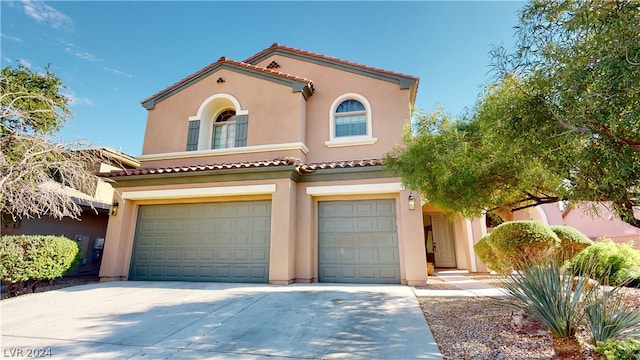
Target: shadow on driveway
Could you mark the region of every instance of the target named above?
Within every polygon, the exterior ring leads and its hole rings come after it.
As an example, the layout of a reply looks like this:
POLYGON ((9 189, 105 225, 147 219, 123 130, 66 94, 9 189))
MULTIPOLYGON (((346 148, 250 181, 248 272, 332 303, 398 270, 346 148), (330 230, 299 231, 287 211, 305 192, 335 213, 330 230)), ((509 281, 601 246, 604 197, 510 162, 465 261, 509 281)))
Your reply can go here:
POLYGON ((17 349, 25 351, 36 348, 51 349, 52 359, 211 359, 234 358, 252 359, 281 358, 306 359, 327 358, 442 359, 411 288, 403 286, 385 286, 306 284, 278 286, 242 284, 167 282, 132 282, 103 283, 79 286, 1 301, 2 347, 4 356, 17 349))

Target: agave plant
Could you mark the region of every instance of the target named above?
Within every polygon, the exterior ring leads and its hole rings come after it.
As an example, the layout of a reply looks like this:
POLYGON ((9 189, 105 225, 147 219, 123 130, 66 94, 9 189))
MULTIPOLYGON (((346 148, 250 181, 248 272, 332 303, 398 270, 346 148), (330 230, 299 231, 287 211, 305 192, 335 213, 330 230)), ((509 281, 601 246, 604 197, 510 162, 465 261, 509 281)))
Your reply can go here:
POLYGON ((640 324, 640 310, 636 309, 623 300, 620 293, 620 287, 615 287, 602 291, 604 292, 599 299, 586 306, 586 317, 593 344, 597 344, 608 340, 615 340, 624 335, 635 335, 639 334, 638 327, 640 324))
POLYGON ((516 302, 511 302, 508 306, 521 310, 537 319, 549 329, 553 337, 562 338, 574 335, 576 329, 586 315, 585 304, 592 304, 597 297, 599 286, 591 286, 587 277, 575 277, 554 260, 546 263, 532 264, 521 269, 519 273, 510 275, 505 281, 505 287, 508 293, 515 298, 516 302))

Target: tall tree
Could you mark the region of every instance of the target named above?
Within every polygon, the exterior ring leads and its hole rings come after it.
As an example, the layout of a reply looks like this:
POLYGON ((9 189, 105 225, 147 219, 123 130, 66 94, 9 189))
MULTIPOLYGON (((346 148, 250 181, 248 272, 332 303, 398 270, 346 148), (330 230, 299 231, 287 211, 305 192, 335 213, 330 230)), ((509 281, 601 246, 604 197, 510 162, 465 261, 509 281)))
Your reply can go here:
POLYGON ((621 219, 635 226, 640 226, 640 221, 633 215, 640 194, 640 4, 636 1, 534 1, 523 7, 516 30, 517 42, 516 51, 509 53, 499 48, 493 52, 497 80, 487 87, 472 111, 453 120, 438 110, 430 114, 417 113, 416 130, 407 132, 403 145, 387 157, 390 168, 400 173, 406 184, 421 191, 431 201, 445 209, 469 215, 479 214, 483 210, 499 208, 513 210, 559 200, 606 201, 621 219))
POLYGON ((15 218, 32 217, 47 215, 59 218, 66 216, 77 218, 82 210, 70 193, 64 190, 65 186, 78 190, 88 192, 94 189, 98 178, 91 169, 101 158, 100 152, 80 149, 80 144, 61 144, 52 140, 52 135, 56 133, 71 115, 68 105, 68 98, 61 92, 64 85, 47 67, 44 74, 34 72, 20 65, 17 69, 6 67, 0 73, 0 213, 10 215, 15 218))

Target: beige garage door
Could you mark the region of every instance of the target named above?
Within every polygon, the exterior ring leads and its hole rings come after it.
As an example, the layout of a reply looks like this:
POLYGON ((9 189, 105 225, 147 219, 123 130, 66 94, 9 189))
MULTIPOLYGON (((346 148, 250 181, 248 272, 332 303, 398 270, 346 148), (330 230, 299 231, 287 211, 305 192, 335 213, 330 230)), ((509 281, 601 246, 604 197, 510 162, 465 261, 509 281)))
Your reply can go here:
POLYGON ((217 282, 268 282, 271 209, 271 201, 237 202, 158 205, 140 205, 134 242, 129 279, 136 280, 210 281, 217 282))
POLYGON ((361 283, 400 283, 399 251, 396 218, 395 199, 381 199, 379 200, 335 201, 320 202, 318 206, 319 212, 319 228, 318 239, 319 245, 319 282, 361 283))

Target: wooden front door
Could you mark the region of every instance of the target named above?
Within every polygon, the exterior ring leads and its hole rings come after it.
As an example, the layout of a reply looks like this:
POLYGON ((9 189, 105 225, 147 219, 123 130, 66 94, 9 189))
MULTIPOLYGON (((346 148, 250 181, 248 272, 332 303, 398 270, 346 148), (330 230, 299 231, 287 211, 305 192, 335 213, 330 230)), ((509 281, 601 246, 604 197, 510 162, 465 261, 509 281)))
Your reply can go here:
POLYGON ((444 215, 432 215, 433 239, 434 244, 435 266, 441 268, 455 268, 457 265, 456 260, 455 245, 453 233, 453 226, 444 215))

